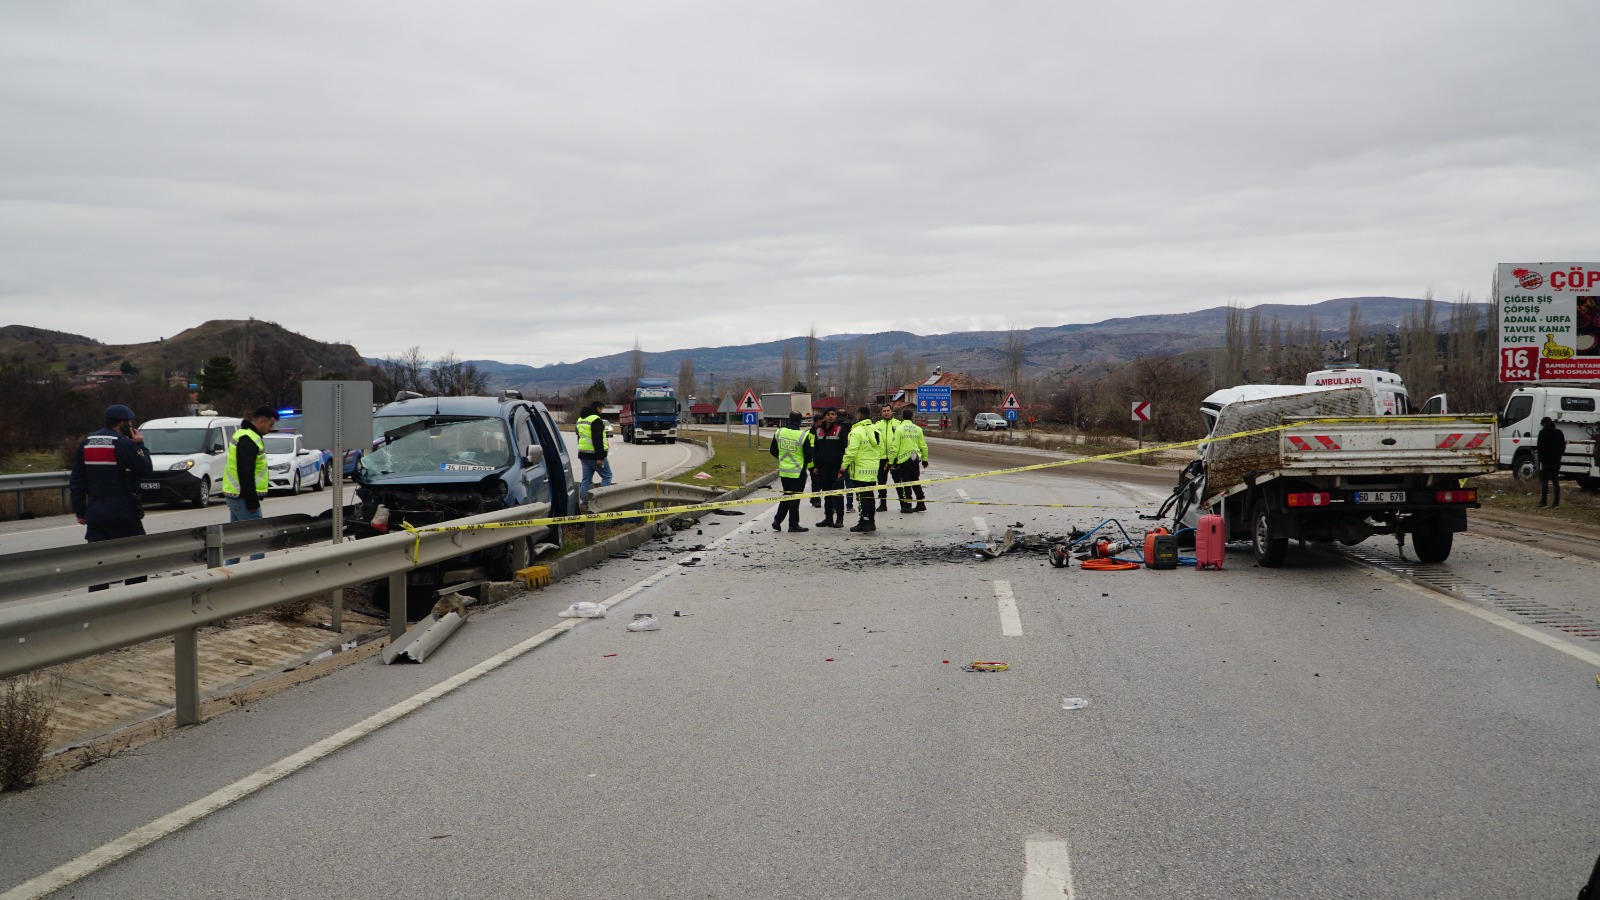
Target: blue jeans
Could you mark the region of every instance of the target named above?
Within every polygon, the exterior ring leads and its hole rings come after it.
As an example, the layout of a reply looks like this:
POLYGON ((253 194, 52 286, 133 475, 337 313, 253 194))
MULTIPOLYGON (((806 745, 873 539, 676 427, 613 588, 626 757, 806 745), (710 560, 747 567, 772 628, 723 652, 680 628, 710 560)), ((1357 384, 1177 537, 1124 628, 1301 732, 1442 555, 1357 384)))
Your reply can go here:
POLYGON ((612 471, 608 459, 580 459, 582 470, 582 480, 579 487, 580 506, 587 504, 587 498, 594 475, 598 473, 602 479, 598 487, 610 486, 613 482, 612 471))
MULTIPOLYGON (((244 501, 241 497, 224 496, 224 502, 230 513, 230 522, 257 520, 264 518, 260 505, 254 510, 247 509, 244 501)), ((260 553, 250 556, 251 561, 264 559, 265 553, 260 553)), ((225 565, 233 565, 239 562, 239 558, 232 558, 225 561, 225 565)))

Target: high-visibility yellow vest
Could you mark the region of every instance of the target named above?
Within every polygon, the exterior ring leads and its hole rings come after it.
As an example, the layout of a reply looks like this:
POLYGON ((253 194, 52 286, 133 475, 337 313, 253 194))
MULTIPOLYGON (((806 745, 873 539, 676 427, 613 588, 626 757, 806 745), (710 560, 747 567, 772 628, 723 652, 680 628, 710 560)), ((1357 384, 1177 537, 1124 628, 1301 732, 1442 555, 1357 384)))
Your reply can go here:
POLYGON ((884 420, 880 418, 874 422, 874 426, 880 433, 880 450, 883 459, 891 463, 895 462, 899 452, 899 421, 895 419, 884 420))
POLYGON ((898 452, 893 460, 896 465, 903 464, 915 457, 921 460, 928 460, 928 448, 922 428, 909 420, 902 420, 899 426, 898 435, 898 452))
POLYGON ((262 438, 250 427, 242 426, 237 428, 229 442, 223 479, 223 491, 225 495, 236 497, 242 492, 237 470, 237 451, 239 439, 247 438, 257 444, 257 452, 254 469, 255 491, 258 497, 264 497, 268 491, 268 466, 262 438))
POLYGON ((852 481, 864 482, 877 480, 879 461, 883 458, 880 446, 881 430, 870 420, 862 420, 854 425, 851 429, 844 458, 841 467, 852 481))
POLYGON ((784 427, 777 430, 774 438, 778 452, 779 475, 783 478, 799 478, 804 472, 804 446, 814 441, 810 432, 802 430, 784 427))
MULTIPOLYGON (((601 420, 600 416, 592 414, 579 419, 577 423, 578 449, 580 453, 588 453, 597 452, 593 443, 593 423, 601 420)), ((608 451, 608 439, 602 426, 600 451, 608 451)))

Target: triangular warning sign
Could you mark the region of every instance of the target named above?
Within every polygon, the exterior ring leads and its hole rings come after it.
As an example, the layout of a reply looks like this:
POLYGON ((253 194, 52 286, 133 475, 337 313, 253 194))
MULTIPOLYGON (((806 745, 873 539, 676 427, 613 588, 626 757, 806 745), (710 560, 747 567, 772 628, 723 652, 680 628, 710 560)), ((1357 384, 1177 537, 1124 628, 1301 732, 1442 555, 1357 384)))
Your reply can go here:
POLYGON ((748 389, 739 403, 739 411, 744 412, 762 412, 762 407, 760 401, 754 393, 753 389, 748 389))
POLYGON ((1002 406, 1003 409, 1020 409, 1020 405, 1014 391, 1009 392, 1002 406))

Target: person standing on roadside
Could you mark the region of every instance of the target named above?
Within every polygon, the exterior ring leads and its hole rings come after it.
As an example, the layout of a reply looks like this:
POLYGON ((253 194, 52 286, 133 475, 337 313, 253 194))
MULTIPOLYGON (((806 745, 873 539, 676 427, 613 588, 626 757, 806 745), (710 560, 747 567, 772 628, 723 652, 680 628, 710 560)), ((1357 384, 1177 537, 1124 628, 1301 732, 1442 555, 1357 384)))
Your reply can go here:
POLYGON ((923 431, 914 421, 914 410, 908 406, 900 410, 896 457, 891 469, 894 479, 901 512, 906 513, 926 511, 925 498, 920 484, 913 484, 909 487, 899 487, 900 484, 920 481, 921 470, 928 466, 928 448, 923 431), (914 508, 911 503, 914 494, 916 501, 914 508))
MULTIPOLYGON (((230 522, 262 519, 261 503, 269 490, 268 467, 262 436, 272 431, 278 418, 276 410, 268 406, 262 406, 255 409, 232 435, 228 448, 223 479, 224 502, 230 513, 230 522)), ((264 559, 265 553, 252 554, 251 560, 264 559)), ((239 558, 226 560, 227 565, 237 564, 239 558)))
MULTIPOLYGON (((76 449, 69 477, 71 504, 78 524, 86 526, 85 539, 89 543, 145 534, 139 479, 152 473, 152 465, 138 429, 133 424, 136 415, 128 406, 117 404, 106 408, 104 415, 105 427, 87 436, 76 449)), ((126 579, 128 585, 146 582, 145 575, 126 579)), ((91 586, 90 591, 106 590, 108 583, 91 586)))
POLYGON ((587 508, 589 494, 594 476, 599 473, 601 480, 598 487, 610 486, 613 482, 613 474, 608 460, 609 442, 604 421, 599 414, 602 405, 598 400, 587 405, 581 410, 584 415, 577 420, 578 454, 582 470, 582 478, 579 488, 579 507, 587 508))
MULTIPOLYGON (((812 434, 802 427, 803 416, 797 412, 790 412, 786 425, 775 432, 768 450, 779 462, 778 470, 785 497, 804 492, 807 470, 812 467, 812 434)), ((811 530, 799 524, 800 500, 786 499, 781 501, 772 524, 773 530, 780 530, 786 517, 789 532, 806 532, 811 530)))
POLYGON ((1553 486, 1554 499, 1550 507, 1560 507, 1560 477, 1562 461, 1566 447, 1566 440, 1563 433, 1550 417, 1544 417, 1541 421, 1541 429, 1537 436, 1536 451, 1541 487, 1541 498, 1537 507, 1544 508, 1553 486))
MULTIPOLYGON (((872 419, 870 407, 862 406, 859 411, 859 419, 850 430, 845 453, 841 463, 840 477, 847 479, 847 486, 851 488, 868 487, 878 484, 878 474, 883 454, 881 446, 882 428, 872 419)), ((850 528, 851 532, 868 533, 876 530, 873 496, 870 489, 858 493, 858 506, 860 513, 858 523, 850 528)))
MULTIPOLYGON (((848 439, 848 430, 839 424, 837 411, 831 408, 826 410, 812 432, 813 444, 812 487, 814 491, 828 491, 840 489, 843 485, 840 473, 848 439)), ((845 497, 837 496, 821 497, 825 519, 816 523, 816 527, 842 527, 846 506, 845 497)))
MULTIPOLYGON (((881 486, 887 485, 893 460, 898 451, 898 425, 892 405, 885 403, 880 408, 880 418, 874 425, 880 434, 879 447, 882 454, 877 482, 881 486)), ((877 512, 887 512, 887 487, 882 487, 877 493, 877 512)))

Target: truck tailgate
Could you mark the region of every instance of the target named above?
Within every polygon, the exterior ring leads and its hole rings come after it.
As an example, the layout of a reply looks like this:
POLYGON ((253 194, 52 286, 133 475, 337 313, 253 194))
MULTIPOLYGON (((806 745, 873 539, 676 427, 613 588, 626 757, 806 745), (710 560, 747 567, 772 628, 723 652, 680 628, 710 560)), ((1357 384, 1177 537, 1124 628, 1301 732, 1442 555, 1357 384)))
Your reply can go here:
POLYGON ((1285 429, 1279 433, 1279 468, 1301 474, 1431 474, 1474 475, 1495 471, 1497 454, 1496 425, 1491 417, 1435 416, 1408 416, 1373 418, 1285 418, 1285 429))

